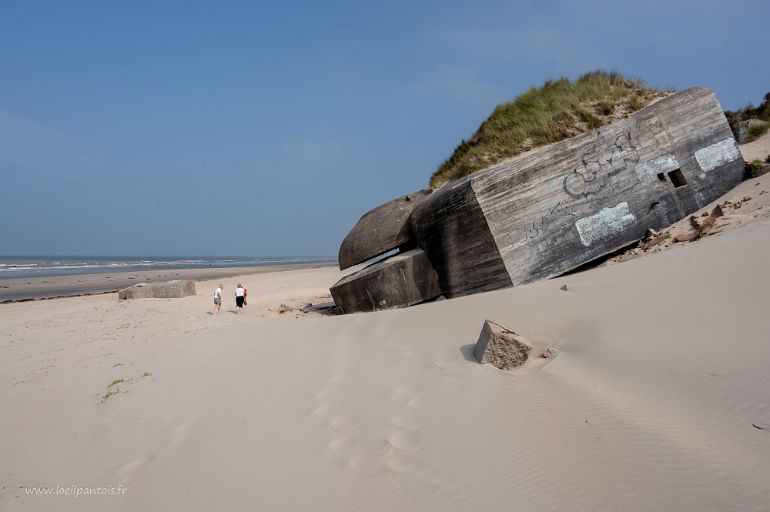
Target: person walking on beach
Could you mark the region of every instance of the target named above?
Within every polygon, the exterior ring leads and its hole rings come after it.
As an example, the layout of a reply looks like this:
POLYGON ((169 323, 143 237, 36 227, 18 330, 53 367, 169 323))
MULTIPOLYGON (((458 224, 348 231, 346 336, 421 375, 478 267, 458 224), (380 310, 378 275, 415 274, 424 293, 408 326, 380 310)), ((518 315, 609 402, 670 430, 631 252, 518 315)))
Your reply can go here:
POLYGON ((238 283, 235 293, 236 303, 236 308, 235 312, 238 313, 239 310, 242 310, 244 302, 245 294, 245 289, 243 288, 241 283, 238 283))
POLYGON ((224 290, 221 283, 216 289, 213 296, 213 300, 214 304, 213 309, 214 313, 219 313, 221 309, 222 291, 224 290))

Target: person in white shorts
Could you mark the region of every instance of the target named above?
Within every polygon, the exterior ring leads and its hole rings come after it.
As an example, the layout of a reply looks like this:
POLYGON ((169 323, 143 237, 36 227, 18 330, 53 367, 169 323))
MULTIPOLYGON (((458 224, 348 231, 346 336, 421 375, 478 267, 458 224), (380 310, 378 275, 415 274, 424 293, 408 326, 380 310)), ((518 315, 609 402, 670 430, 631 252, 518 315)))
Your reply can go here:
POLYGON ((216 289, 214 293, 213 298, 214 304, 213 309, 215 313, 219 313, 221 309, 222 292, 223 290, 221 283, 216 289))

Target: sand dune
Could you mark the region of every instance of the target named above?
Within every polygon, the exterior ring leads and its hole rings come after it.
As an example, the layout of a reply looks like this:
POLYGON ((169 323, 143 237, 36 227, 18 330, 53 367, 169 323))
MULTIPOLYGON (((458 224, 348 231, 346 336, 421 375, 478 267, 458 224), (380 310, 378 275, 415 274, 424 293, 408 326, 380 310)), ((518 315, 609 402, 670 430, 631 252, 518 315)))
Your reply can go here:
POLYGON ((646 258, 538 284, 382 313, 329 317, 269 312, 275 303, 323 294, 340 273, 331 268, 249 276, 251 304, 243 315, 230 314, 230 302, 219 316, 208 315, 210 282, 199 284, 199 297, 118 302, 114 294, 0 306, 0 459, 3 473, 0 508, 8 510, 473 510, 767 510, 770 505, 770 431, 770 422, 767 294, 770 278, 763 265, 770 259, 770 221, 761 220, 738 230, 646 258), (472 361, 471 348, 486 317, 502 323, 529 337, 538 352, 551 345, 561 351, 555 359, 533 359, 518 371, 504 372, 472 361), (25 486, 126 486, 121 496, 28 496, 25 486))
POLYGON ((751 162, 756 159, 764 161, 770 156, 770 131, 756 140, 752 142, 739 146, 745 160, 751 162))

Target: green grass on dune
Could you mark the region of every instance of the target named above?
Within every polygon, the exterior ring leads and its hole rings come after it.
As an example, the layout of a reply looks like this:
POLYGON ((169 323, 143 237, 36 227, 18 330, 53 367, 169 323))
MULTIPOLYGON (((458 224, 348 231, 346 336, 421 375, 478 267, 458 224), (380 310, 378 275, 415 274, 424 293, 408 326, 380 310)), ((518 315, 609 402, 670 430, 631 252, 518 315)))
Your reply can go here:
POLYGON ((457 179, 534 148, 569 138, 602 126, 638 110, 671 92, 647 87, 641 81, 629 79, 616 72, 594 71, 583 75, 574 81, 564 78, 548 81, 539 88, 532 88, 512 101, 499 105, 468 140, 463 140, 450 157, 439 166, 432 176, 430 185, 435 188, 448 181, 457 179))
POLYGON ((760 125, 754 125, 749 128, 746 142, 750 142, 764 135, 770 128, 770 92, 765 94, 763 101, 759 106, 755 108, 750 104, 743 108, 737 111, 726 111, 725 114, 736 138, 739 136, 739 123, 753 119, 763 121, 768 124, 760 125))

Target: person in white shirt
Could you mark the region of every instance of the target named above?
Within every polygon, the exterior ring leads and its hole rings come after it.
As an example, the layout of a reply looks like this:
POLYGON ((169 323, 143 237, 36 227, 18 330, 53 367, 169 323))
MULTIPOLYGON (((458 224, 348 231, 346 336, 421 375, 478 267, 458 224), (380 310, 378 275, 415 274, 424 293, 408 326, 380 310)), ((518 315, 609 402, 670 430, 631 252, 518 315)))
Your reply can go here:
POLYGON ((221 283, 216 289, 213 296, 214 305, 213 307, 214 313, 219 313, 221 309, 221 304, 223 287, 222 287, 221 283))
POLYGON ((235 293, 236 303, 236 314, 238 310, 243 308, 244 301, 245 295, 245 289, 243 288, 241 283, 238 283, 235 293))

